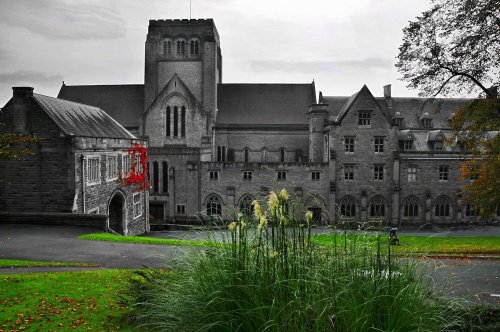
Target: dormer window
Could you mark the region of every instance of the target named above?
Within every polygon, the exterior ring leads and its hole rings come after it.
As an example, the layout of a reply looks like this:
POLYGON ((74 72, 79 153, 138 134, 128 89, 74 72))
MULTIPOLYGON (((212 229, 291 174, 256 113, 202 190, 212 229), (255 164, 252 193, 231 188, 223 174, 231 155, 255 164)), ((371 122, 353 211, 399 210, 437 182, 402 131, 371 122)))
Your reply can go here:
POLYGON ((163 55, 167 56, 171 56, 172 54, 172 41, 170 40, 167 40, 163 41, 163 55))
POLYGON ((434 150, 437 151, 442 151, 443 149, 443 142, 441 141, 435 141, 434 144, 434 150))
POLYGON ((190 41, 190 56, 194 57, 199 55, 199 41, 195 39, 194 39, 190 41))
POLYGON ((400 112, 396 112, 392 119, 393 121, 393 125, 400 127, 402 127, 403 126, 403 122, 404 118, 402 117, 400 112))
POLYGON ((359 126, 370 127, 371 125, 371 112, 369 111, 360 111, 358 115, 358 124, 359 126))
POLYGON ((422 126, 425 128, 431 128, 432 126, 432 119, 428 112, 424 112, 426 113, 423 113, 420 119, 421 119, 422 126))
POLYGON ((407 139, 403 139, 399 141, 400 149, 403 151, 408 151, 413 150, 413 140, 410 134, 407 139))

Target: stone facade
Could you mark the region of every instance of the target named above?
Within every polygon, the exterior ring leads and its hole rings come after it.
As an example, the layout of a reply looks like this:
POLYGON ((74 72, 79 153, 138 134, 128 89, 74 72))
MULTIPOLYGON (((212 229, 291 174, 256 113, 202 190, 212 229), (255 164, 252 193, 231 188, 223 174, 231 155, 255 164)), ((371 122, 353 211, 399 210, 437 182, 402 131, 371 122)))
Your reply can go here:
POLYGON ((237 211, 244 210, 252 199, 262 198, 271 190, 286 189, 314 213, 316 223, 336 222, 342 219, 365 221, 375 219, 394 224, 419 224, 466 223, 476 219, 473 208, 463 205, 459 190, 464 181, 459 179, 459 164, 466 157, 460 149, 459 141, 453 146, 443 146, 443 141, 450 137, 449 120, 457 108, 466 103, 467 99, 440 99, 433 104, 419 98, 392 97, 390 85, 384 86, 383 97, 374 97, 366 85, 351 96, 316 96, 315 83, 305 84, 227 84, 222 82, 222 56, 219 35, 212 19, 193 20, 150 20, 146 39, 144 93, 136 95, 135 99, 144 101, 144 109, 121 111, 120 96, 113 91, 138 91, 129 86, 103 86, 101 93, 106 92, 106 104, 101 104, 93 86, 63 86, 58 97, 81 101, 95 106, 104 105, 119 122, 138 129, 138 136, 149 140, 150 152, 149 176, 151 184, 150 200, 150 219, 157 224, 194 222, 209 215, 209 220, 232 219, 237 211), (140 114, 137 125, 131 123, 130 113, 140 114), (111 101, 112 97, 116 99, 116 110, 111 101))
MULTIPOLYGON (((46 221, 62 219, 61 213, 68 213, 67 220, 73 220, 71 214, 78 214, 80 220, 84 214, 98 214, 107 216, 106 228, 122 234, 140 234, 149 230, 148 217, 148 192, 136 193, 135 187, 126 187, 118 182, 118 175, 124 171, 123 161, 128 155, 128 149, 135 143, 147 143, 134 137, 101 110, 88 106, 32 93, 34 88, 13 88, 14 95, 0 115, 0 122, 6 125, 3 130, 14 132, 36 134, 39 142, 32 146, 33 153, 18 160, 2 161, 0 165, 4 178, 0 185, 0 209, 5 213, 20 215, 27 211, 49 216, 46 221), (134 197, 138 194, 141 198, 140 203, 136 202, 134 214, 134 197), (71 129, 70 121, 77 125, 71 129), (91 176, 90 166, 94 170, 91 176), (20 125, 19 116, 23 119, 20 125)), ((92 222, 89 216, 90 224, 96 224, 92 222)))

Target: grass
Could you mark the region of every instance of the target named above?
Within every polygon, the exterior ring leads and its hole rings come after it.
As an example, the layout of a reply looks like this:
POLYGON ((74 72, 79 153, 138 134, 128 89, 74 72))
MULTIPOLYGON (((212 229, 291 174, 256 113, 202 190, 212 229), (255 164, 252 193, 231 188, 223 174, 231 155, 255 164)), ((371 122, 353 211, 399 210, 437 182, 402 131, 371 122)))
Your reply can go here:
MULTIPOLYGON (((392 248, 396 254, 411 254, 416 256, 429 255, 473 255, 500 256, 500 237, 443 237, 431 236, 427 237, 421 236, 399 236, 401 246, 393 246, 392 248)), ((313 237, 313 241, 318 244, 327 246, 332 244, 334 239, 334 234, 321 234, 313 237)), ((351 233, 347 235, 347 240, 350 241, 354 235, 351 233)), ((375 245, 373 241, 377 237, 373 235, 372 245, 375 245)))
POLYGON ((0 258, 0 267, 32 267, 36 266, 41 267, 94 267, 100 265, 88 263, 70 262, 57 262, 35 261, 26 260, 4 259, 0 258))
POLYGON ((119 304, 119 295, 126 285, 130 272, 121 270, 98 270, 94 271, 0 275, 0 330, 13 331, 31 330, 38 331, 66 331, 70 330, 111 331, 116 331, 122 328, 124 324, 124 319, 131 309, 119 304))
POLYGON ((221 245, 210 241, 194 240, 176 239, 156 238, 142 236, 126 236, 116 235, 104 232, 99 233, 94 233, 82 235, 77 238, 85 240, 110 241, 113 242, 136 243, 145 244, 166 245, 185 246, 194 246, 211 247, 221 245))
POLYGON ((153 270, 140 271, 127 289, 133 318, 140 328, 150 328, 156 331, 265 331, 270 332, 297 331, 449 331, 448 326, 462 326, 458 304, 433 292, 424 279, 424 271, 418 270, 414 261, 393 259, 386 234, 377 236, 362 234, 347 236, 335 232, 330 246, 317 245, 312 239, 310 225, 312 214, 306 214, 307 223, 295 220, 294 203, 288 201, 288 195, 283 191, 278 195, 270 193, 267 212, 262 215, 259 204, 254 206, 258 226, 241 216, 229 225, 230 231, 223 246, 216 246, 205 251, 193 250, 174 263, 175 273, 167 274, 153 270))

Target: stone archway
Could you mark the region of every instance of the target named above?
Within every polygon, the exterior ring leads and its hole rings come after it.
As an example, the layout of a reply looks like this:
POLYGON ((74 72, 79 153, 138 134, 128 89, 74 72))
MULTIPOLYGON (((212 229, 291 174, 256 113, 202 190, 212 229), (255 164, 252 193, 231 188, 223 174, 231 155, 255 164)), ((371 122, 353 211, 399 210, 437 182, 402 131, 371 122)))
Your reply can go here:
POLYGON ((113 231, 120 234, 124 234, 124 227, 126 216, 126 212, 124 208, 125 206, 125 200, 122 195, 117 193, 112 198, 109 204, 108 209, 109 222, 108 227, 113 231))

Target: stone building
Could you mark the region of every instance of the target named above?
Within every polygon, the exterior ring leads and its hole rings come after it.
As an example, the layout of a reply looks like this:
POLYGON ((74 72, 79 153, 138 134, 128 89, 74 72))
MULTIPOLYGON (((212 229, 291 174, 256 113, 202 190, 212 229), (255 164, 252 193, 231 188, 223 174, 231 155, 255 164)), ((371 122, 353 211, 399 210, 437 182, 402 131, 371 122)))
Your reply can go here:
POLYGON ((317 96, 314 82, 305 84, 227 84, 222 81, 222 55, 219 35, 212 19, 192 20, 150 20, 145 45, 145 76, 143 85, 72 86, 63 84, 57 97, 100 107, 137 136, 149 140, 150 154, 149 174, 152 185, 149 200, 151 216, 154 223, 186 223, 202 215, 219 216, 228 220, 238 211, 249 211, 251 200, 264 196, 271 190, 283 187, 312 211, 317 222, 335 222, 341 217, 359 220, 382 218, 385 222, 415 224, 468 222, 476 218, 477 210, 462 203, 458 188, 467 181, 459 179, 459 165, 463 156, 459 142, 454 146, 444 145, 444 140, 450 137, 449 120, 457 108, 466 103, 466 99, 441 99, 428 104, 424 99, 392 97, 390 85, 385 86, 383 97, 374 97, 366 85, 351 96, 317 96))
POLYGON ((149 192, 138 192, 134 187, 124 186, 118 182, 119 174, 129 172, 132 160, 127 150, 135 143, 147 143, 138 139, 101 109, 96 107, 34 93, 32 87, 13 87, 13 97, 2 110, 0 114, 0 122, 6 126, 1 129, 10 132, 36 134, 39 141, 31 147, 33 154, 18 160, 2 161, 0 165, 3 178, 0 184, 0 217, 4 222, 9 220, 45 223, 76 224, 102 226, 122 234, 140 234, 149 230, 148 207, 149 192))

